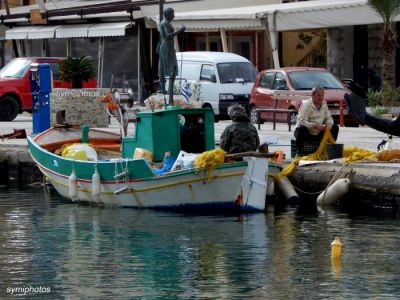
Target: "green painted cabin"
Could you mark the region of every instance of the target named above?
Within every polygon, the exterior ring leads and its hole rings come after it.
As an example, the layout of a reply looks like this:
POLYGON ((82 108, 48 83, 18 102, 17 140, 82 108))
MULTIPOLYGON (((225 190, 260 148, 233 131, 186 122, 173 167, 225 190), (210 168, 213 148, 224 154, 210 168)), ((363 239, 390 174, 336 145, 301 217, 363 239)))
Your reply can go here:
POLYGON ((201 153, 205 151, 215 149, 214 124, 214 119, 213 110, 208 108, 202 109, 183 109, 179 107, 169 107, 151 111, 137 112, 136 126, 135 135, 123 138, 122 143, 122 156, 125 158, 132 158, 136 148, 142 148, 152 152, 154 156, 153 161, 158 162, 162 161, 166 152, 170 151, 172 156, 177 157, 181 150, 191 153, 201 153))

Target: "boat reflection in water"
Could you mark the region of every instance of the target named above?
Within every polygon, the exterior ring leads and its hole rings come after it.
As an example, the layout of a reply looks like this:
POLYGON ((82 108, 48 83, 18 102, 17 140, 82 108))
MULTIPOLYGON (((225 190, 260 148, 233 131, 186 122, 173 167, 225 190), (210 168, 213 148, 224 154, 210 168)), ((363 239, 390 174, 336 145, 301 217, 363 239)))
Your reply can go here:
POLYGON ((45 192, 41 189, 17 190, 8 189, 0 193, 0 285, 4 287, 31 286, 50 287, 51 293, 40 298, 135 298, 171 298, 175 299, 200 298, 261 298, 265 299, 332 298, 397 298, 400 294, 398 283, 399 266, 396 262, 400 260, 398 233, 400 222, 395 218, 360 216, 353 216, 334 210, 304 214, 293 208, 277 211, 268 205, 266 213, 246 214, 192 214, 161 211, 76 205, 68 203, 53 191, 45 192), (338 235, 344 245, 339 274, 332 264, 330 254, 330 242, 338 235))

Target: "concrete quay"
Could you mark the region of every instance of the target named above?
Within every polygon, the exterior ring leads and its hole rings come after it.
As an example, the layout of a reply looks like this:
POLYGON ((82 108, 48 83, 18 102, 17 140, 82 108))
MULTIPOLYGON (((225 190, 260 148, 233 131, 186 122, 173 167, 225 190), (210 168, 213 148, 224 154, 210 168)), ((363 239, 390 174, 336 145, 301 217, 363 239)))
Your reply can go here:
MULTIPOLYGON (((400 204, 400 163, 358 163, 350 164, 354 172, 351 191, 348 196, 353 199, 362 197, 385 207, 397 208, 400 204)), ((21 184, 27 184, 41 180, 40 174, 29 154, 26 139, 5 139, 0 141, 0 184, 6 184, 13 180, 21 184)), ((290 178, 293 185, 301 191, 314 192, 323 190, 335 174, 340 171, 341 165, 323 162, 316 164, 298 167, 290 178)), ((346 146, 355 146, 376 151, 377 146, 387 135, 367 127, 350 128, 341 126, 337 143, 342 143, 346 146)), ((293 130, 289 132, 287 124, 277 124, 275 131, 271 123, 264 123, 258 131, 261 142, 268 142, 270 151, 281 150, 286 154, 286 163, 291 162, 291 139, 293 139, 293 130)), ((25 129, 29 136, 32 132, 32 118, 30 114, 24 113, 11 122, 1 122, 0 131, 1 135, 13 132, 16 129, 25 129)), ((221 121, 215 124, 215 131, 216 143, 219 143, 220 136, 225 127, 232 122, 229 121, 221 121)), ((116 123, 112 122, 108 128, 114 131, 119 131, 116 123)), ((400 137, 394 137, 394 145, 400 148, 400 137)), ((133 133, 134 124, 129 124, 128 133, 133 133)))

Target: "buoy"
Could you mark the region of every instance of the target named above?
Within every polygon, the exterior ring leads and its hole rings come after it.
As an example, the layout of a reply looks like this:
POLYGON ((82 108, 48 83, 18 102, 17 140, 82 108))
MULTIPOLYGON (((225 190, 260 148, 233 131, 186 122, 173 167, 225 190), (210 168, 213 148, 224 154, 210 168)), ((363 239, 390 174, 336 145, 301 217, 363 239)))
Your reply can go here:
POLYGON ((336 259, 341 258, 341 253, 343 244, 341 242, 339 238, 340 237, 335 237, 335 239, 331 244, 331 255, 332 259, 336 259))
POLYGON ((99 196, 101 193, 101 189, 100 176, 98 172, 97 168, 96 166, 95 171, 92 177, 92 195, 95 196, 99 196))
POLYGON ((77 179, 74 169, 69 177, 69 197, 73 200, 77 198, 77 179))
POLYGON ((285 198, 289 203, 295 203, 299 201, 301 199, 300 198, 295 190, 293 186, 289 180, 286 176, 282 176, 277 183, 277 185, 279 189, 285 198))
POLYGON ((350 187, 350 180, 347 178, 343 178, 337 180, 323 192, 317 197, 317 205, 331 205, 333 204, 349 191, 350 187))

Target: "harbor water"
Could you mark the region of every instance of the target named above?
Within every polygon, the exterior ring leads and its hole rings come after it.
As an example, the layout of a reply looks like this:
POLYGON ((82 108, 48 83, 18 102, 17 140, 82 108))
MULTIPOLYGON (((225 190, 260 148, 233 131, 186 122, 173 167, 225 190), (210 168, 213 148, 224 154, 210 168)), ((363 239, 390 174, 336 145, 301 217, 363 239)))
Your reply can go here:
POLYGON ((0 188, 0 298, 23 299, 240 299, 400 299, 400 219, 383 209, 379 212, 356 214, 332 209, 321 212, 315 209, 304 210, 298 207, 284 207, 280 209, 269 206, 265 213, 235 215, 172 212, 110 207, 86 206, 68 202, 48 187, 35 186, 22 189, 5 187, 0 188), (343 244, 341 260, 331 260, 331 242, 338 236, 343 244))

